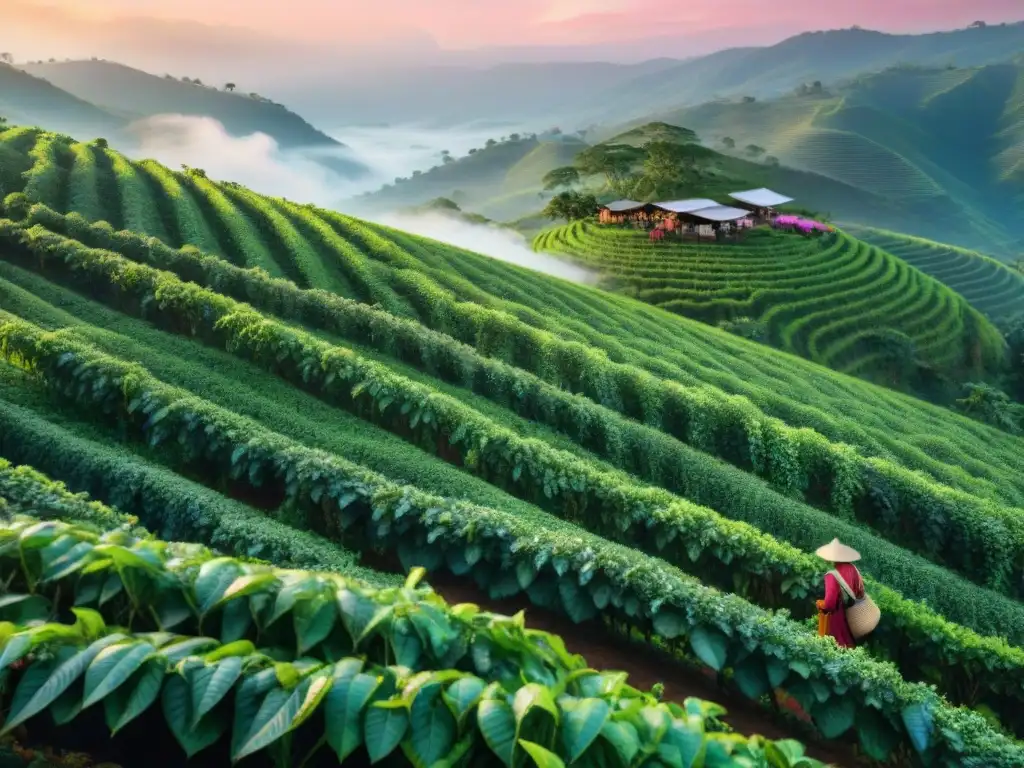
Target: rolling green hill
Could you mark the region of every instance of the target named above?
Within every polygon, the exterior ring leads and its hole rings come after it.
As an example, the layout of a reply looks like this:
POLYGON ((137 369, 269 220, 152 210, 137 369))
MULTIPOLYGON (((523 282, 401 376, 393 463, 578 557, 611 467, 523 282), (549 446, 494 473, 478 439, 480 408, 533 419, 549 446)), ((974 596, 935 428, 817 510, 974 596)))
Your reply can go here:
POLYGON ((885 252, 843 233, 812 238, 794 234, 755 229, 739 244, 690 244, 671 239, 652 244, 645 231, 617 229, 583 221, 541 233, 533 242, 536 250, 565 255, 601 271, 607 287, 679 314, 714 324, 748 318, 765 324, 766 342, 841 371, 899 385, 908 384, 898 373, 907 360, 893 360, 881 349, 880 336, 893 331, 906 337, 922 363, 959 381, 999 372, 1004 358, 1000 333, 957 294, 885 252))
MULTIPOLYGON (((1024 149, 1024 66, 1005 64, 972 69, 896 68, 859 78, 846 86, 751 103, 719 101, 654 116, 658 119, 693 128, 712 145, 729 136, 739 150, 754 143, 787 165, 840 181, 877 201, 869 211, 854 197, 827 207, 838 220, 909 233, 1008 256, 1015 254, 1024 222, 1024 178, 1018 174, 1020 157, 1024 149)), ((791 190, 792 197, 803 197, 799 190, 791 190)))
POLYGON ((570 137, 519 137, 481 148, 471 154, 403 179, 378 191, 358 198, 359 204, 392 207, 418 206, 440 197, 452 199, 470 211, 497 220, 509 220, 543 208, 543 199, 541 179, 548 171, 571 163, 576 154, 587 146, 583 141, 570 137))
MULTIPOLYGON (((610 632, 627 633, 633 645, 601 666, 628 669, 653 658, 669 699, 708 679, 675 663, 681 657, 720 681, 723 692, 764 704, 751 730, 772 726, 827 741, 833 763, 852 763, 854 746, 890 766, 916 759, 944 766, 1016 766, 1024 762, 1024 610, 1024 479, 1019 472, 1021 440, 928 404, 639 302, 325 210, 267 197, 43 133, 21 131, 11 141, 29 164, 0 224, 0 457, 36 468, 119 509, 165 537, 199 541, 287 566, 333 554, 386 570, 424 566, 430 579, 463 587, 477 603, 513 598, 533 616, 562 616, 566 644, 613 649, 610 632), (841 651, 811 626, 824 566, 809 553, 835 535, 861 551, 868 588, 886 618, 858 651, 841 651), (770 713, 781 691, 798 704, 810 732, 770 713)), ((396 640, 370 648, 401 664, 458 647, 442 616, 379 610, 350 593, 304 607, 294 629, 298 646, 353 653, 352 638, 393 630, 396 640), (349 632, 330 633, 332 616, 349 632)), ((230 619, 202 629, 241 639, 264 614, 270 582, 208 567, 200 599, 204 619, 225 606, 216 594, 252 596, 230 619)), ((163 564, 106 548, 122 569, 163 564)), ((492 622, 464 606, 454 613, 481 627, 492 622)), ((500 648, 522 649, 522 634, 508 634, 500 648)), ((494 658, 494 646, 482 642, 473 659, 494 658)), ((409 718, 427 717, 417 696, 409 718)))
POLYGON ((850 230, 859 238, 888 251, 949 286, 962 295, 977 309, 993 320, 1001 320, 1024 314, 1024 275, 1002 263, 979 253, 920 238, 864 227, 857 227, 850 230))
MULTIPOLYGON (((555 193, 543 190, 542 179, 548 171, 575 164, 580 154, 590 146, 624 143, 639 147, 654 138, 654 123, 631 127, 632 136, 615 135, 593 145, 571 138, 549 141, 530 138, 505 142, 478 151, 358 198, 359 205, 409 206, 422 205, 439 196, 451 198, 467 211, 506 221, 535 216, 555 193)), ((719 152, 709 147, 694 146, 692 150, 700 155, 703 172, 700 176, 687 179, 680 177, 673 186, 675 196, 723 196, 738 190, 765 186, 784 190, 821 211, 833 211, 849 205, 870 213, 879 221, 891 221, 886 217, 895 215, 886 199, 838 180, 809 171, 767 164, 719 152)), ((583 178, 584 186, 592 188, 602 197, 612 199, 622 197, 624 193, 610 189, 604 174, 592 174, 583 178)), ((630 191, 630 196, 651 197, 637 191, 630 191)), ((641 163, 637 162, 631 170, 638 173, 641 163)))

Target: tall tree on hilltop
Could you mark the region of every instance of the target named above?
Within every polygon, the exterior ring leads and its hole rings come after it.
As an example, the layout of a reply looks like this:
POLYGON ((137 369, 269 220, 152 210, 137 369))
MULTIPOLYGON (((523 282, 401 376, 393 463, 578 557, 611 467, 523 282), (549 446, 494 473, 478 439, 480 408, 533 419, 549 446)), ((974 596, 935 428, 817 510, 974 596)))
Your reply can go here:
POLYGON ((572 166, 564 166, 550 171, 543 177, 542 182, 545 190, 553 190, 564 187, 571 187, 580 182, 580 174, 578 169, 572 166))
POLYGON ((589 148, 577 155, 575 162, 576 166, 583 175, 604 175, 611 187, 616 188, 627 178, 635 166, 645 158, 645 152, 639 148, 624 144, 600 144, 589 148))
POLYGON ((765 154, 766 150, 758 145, 754 144, 750 144, 746 146, 745 151, 749 156, 756 158, 764 154, 765 154))
POLYGON ((722 145, 728 149, 734 149, 736 145, 735 141, 731 136, 726 136, 721 139, 722 145))
POLYGON ((678 190, 690 187, 695 183, 699 175, 693 155, 682 145, 665 142, 653 142, 645 146, 646 156, 644 160, 642 175, 639 188, 644 190, 644 194, 659 198, 672 197, 678 190))
POLYGON ((557 195, 550 200, 541 214, 552 219, 563 219, 569 222, 589 218, 595 214, 599 206, 596 197, 591 194, 584 194, 574 191, 565 191, 557 195))
POLYGON ((230 83, 230 82, 225 84, 224 88, 226 91, 233 92, 236 88, 237 87, 235 83, 230 83))

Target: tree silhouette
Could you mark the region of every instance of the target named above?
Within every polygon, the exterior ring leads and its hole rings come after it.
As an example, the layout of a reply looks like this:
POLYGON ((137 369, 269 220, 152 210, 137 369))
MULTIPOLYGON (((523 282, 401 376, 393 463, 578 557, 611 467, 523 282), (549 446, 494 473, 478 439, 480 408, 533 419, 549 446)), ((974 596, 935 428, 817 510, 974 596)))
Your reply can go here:
POLYGON ((8 64, 13 64, 13 55, 8 52, 0 52, 0 62, 8 64))
POLYGON ((776 167, 780 166, 780 159, 773 155, 769 155, 764 158, 764 162, 769 166, 776 167))
POLYGON ((493 139, 488 139, 485 144, 486 147, 489 148, 493 147, 497 145, 497 141, 493 139))
POLYGON ((726 136, 721 139, 721 143, 728 149, 734 149, 736 145, 735 141, 731 136, 726 136))
POLYGON ((232 92, 237 88, 236 84, 230 82, 225 84, 224 89, 227 91, 232 92))
POLYGON ((755 158, 762 155, 767 151, 763 148, 755 144, 750 144, 746 146, 745 151, 748 155, 755 158))
POLYGON ((566 166, 551 170, 543 177, 542 181, 545 190, 553 190, 562 187, 570 187, 580 181, 580 174, 578 169, 572 166, 566 166))

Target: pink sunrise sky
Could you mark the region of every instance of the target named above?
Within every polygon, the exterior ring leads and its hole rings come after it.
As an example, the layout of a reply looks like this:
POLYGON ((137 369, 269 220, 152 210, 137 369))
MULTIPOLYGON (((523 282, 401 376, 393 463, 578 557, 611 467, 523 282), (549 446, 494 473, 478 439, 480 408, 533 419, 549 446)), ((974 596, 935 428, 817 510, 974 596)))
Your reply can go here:
POLYGON ((645 37, 726 28, 737 28, 736 45, 743 45, 743 28, 780 24, 791 25, 793 34, 809 30, 858 26, 896 32, 917 32, 962 27, 979 18, 991 23, 1024 19, 1024 2, 1017 0, 733 0, 174 0, 0 0, 14 17, 35 17, 36 22, 57 24, 66 23, 68 11, 106 20, 113 16, 152 17, 249 28, 263 34, 307 41, 401 39, 413 31, 430 36, 440 47, 454 49, 496 45, 560 45, 608 43, 645 37))

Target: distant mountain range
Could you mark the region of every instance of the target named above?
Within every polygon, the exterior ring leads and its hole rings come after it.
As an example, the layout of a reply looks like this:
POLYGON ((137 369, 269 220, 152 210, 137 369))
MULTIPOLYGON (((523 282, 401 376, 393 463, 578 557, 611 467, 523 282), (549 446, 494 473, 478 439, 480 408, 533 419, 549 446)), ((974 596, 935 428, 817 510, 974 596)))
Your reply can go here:
POLYGON ((829 84, 900 64, 971 67, 1006 61, 1024 50, 1024 22, 919 35, 893 34, 857 29, 803 33, 771 46, 734 48, 683 60, 662 57, 639 64, 621 64, 574 62, 509 64, 488 68, 462 66, 428 67, 366 73, 357 77, 325 76, 308 86, 295 86, 282 93, 281 98, 310 119, 325 124, 374 121, 434 121, 453 125, 483 116, 536 128, 557 123, 564 129, 640 117, 650 112, 732 96, 772 97, 782 95, 802 82, 820 80, 829 84), (333 98, 322 98, 327 89, 333 98))

